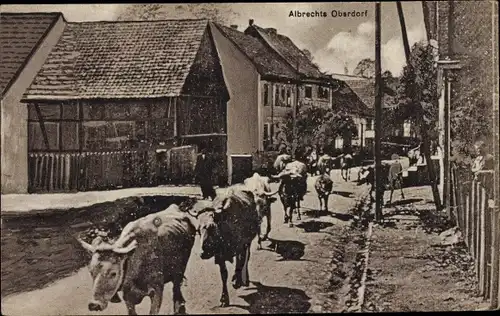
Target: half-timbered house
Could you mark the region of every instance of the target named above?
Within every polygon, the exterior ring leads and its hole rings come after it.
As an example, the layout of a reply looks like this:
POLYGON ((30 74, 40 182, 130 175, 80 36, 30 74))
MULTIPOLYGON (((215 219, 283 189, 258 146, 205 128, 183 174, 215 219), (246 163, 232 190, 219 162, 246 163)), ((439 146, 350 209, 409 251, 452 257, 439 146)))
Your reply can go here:
MULTIPOLYGON (((25 96, 29 112, 28 137, 30 183, 33 191, 46 190, 88 190, 161 184, 162 180, 154 179, 164 163, 172 165, 173 161, 158 160, 157 150, 186 145, 209 148, 219 160, 219 169, 216 173, 224 178, 227 171, 226 152, 232 152, 226 145, 226 106, 229 98, 208 20, 163 20, 159 21, 94 22, 68 23, 60 40, 53 50, 25 96)), ((190 182, 194 153, 184 157, 170 158, 187 166, 187 170, 173 176, 190 182)), ((162 175, 173 180, 172 175, 162 175)))

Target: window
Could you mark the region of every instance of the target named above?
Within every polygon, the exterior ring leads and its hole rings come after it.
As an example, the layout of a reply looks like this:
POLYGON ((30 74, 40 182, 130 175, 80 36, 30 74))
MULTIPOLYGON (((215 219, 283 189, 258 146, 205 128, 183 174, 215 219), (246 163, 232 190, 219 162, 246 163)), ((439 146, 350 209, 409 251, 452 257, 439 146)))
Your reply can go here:
POLYGON ((373 120, 371 119, 367 119, 366 124, 366 130, 373 130, 373 120))
POLYGON ((269 86, 268 84, 264 84, 264 88, 263 101, 264 106, 269 106, 269 86))
POLYGON ((288 88, 287 91, 286 105, 287 107, 291 107, 292 105, 292 99, 291 92, 291 88, 288 88))
POLYGON ((318 98, 324 99, 328 99, 329 93, 329 89, 327 87, 323 87, 319 86, 318 89, 318 98))
POLYGON ((311 99, 312 97, 312 87, 310 86, 306 86, 305 89, 305 98, 307 98, 311 99))
POLYGON ((264 150, 268 150, 270 148, 268 147, 272 145, 272 139, 271 135, 272 133, 271 128, 271 124, 269 123, 265 123, 264 126, 263 144, 264 150))
POLYGON ((275 91, 274 106, 280 106, 280 91, 279 86, 275 86, 275 91))
POLYGON ((281 100, 284 101, 286 100, 286 90, 288 90, 287 87, 281 87, 281 100))

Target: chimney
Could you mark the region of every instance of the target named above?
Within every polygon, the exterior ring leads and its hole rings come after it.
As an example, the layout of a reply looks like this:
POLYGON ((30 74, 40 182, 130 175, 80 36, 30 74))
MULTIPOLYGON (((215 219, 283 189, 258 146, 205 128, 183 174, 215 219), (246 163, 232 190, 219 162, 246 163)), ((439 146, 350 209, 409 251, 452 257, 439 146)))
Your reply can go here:
POLYGON ((233 25, 235 24, 229 26, 232 27, 230 28, 237 30, 238 29, 238 25, 233 25))
POLYGON ((277 32, 278 31, 274 28, 266 28, 266 32, 267 31, 272 34, 276 34, 277 32))
POLYGON ((249 26, 252 26, 254 22, 254 19, 250 19, 249 22, 249 26))

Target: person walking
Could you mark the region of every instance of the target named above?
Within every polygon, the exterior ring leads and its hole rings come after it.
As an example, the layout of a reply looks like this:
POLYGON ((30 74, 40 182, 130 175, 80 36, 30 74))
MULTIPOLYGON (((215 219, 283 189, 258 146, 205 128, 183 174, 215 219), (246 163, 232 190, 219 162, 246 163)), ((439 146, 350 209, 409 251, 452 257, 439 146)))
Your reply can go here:
POLYGON ((197 158, 195 169, 195 178, 196 182, 200 185, 201 191, 202 191, 203 199, 211 198, 213 201, 216 196, 216 193, 212 183, 212 178, 213 164, 208 154, 206 149, 202 149, 200 153, 197 158))

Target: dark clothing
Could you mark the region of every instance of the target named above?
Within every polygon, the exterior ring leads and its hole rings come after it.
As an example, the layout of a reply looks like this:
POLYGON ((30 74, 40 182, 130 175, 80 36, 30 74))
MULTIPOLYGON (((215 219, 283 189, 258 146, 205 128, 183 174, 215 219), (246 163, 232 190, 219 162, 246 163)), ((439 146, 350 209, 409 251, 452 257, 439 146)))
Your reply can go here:
POLYGON ((198 155, 195 169, 195 173, 196 181, 200 186, 202 193, 204 199, 209 197, 213 200, 216 195, 215 191, 213 187, 212 178, 213 165, 210 157, 206 153, 204 158, 202 154, 198 155))
POLYGON ((401 163, 397 162, 395 162, 390 166, 388 176, 388 187, 393 190, 396 189, 400 189, 402 186, 403 179, 402 178, 402 172, 403 172, 401 163))

